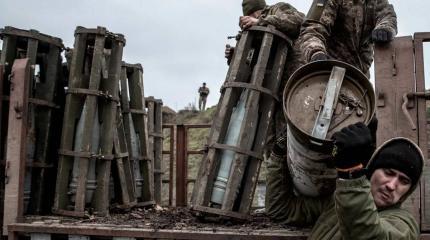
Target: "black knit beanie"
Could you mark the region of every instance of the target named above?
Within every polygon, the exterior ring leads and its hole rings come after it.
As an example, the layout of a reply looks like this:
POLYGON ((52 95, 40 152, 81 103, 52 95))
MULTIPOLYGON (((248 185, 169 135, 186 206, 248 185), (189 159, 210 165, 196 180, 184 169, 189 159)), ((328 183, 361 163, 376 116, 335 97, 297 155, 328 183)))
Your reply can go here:
POLYGON ((373 160, 369 164, 368 169, 368 173, 369 179, 375 170, 381 168, 391 168, 399 171, 407 175, 411 180, 411 186, 415 186, 419 180, 422 171, 422 167, 423 161, 420 153, 418 149, 409 142, 405 141, 401 141, 397 140, 392 142, 387 143, 376 155, 373 160))
POLYGON ((265 0, 243 0, 242 4, 243 14, 245 16, 249 15, 256 11, 264 9, 264 8, 266 5, 266 4, 265 0))

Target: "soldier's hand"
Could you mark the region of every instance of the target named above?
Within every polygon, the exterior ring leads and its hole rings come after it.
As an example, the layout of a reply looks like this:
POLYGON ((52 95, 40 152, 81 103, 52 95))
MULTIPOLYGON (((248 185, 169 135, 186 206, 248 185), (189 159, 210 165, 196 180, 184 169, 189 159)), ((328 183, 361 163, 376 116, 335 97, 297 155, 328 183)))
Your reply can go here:
POLYGON ((230 64, 232 57, 234 53, 235 48, 230 46, 229 44, 226 44, 225 53, 225 58, 227 59, 227 63, 230 64))
POLYGON ((386 29, 374 29, 372 33, 372 40, 375 42, 381 43, 385 43, 391 41, 393 37, 393 36, 392 32, 386 29))
POLYGON ((375 149, 373 142, 371 130, 367 126, 361 122, 350 125, 337 132, 333 134, 334 146, 332 155, 334 156, 335 166, 338 171, 345 171, 349 169, 360 167, 364 167, 369 160, 375 149))
POLYGON ((318 52, 314 53, 311 57, 311 58, 310 62, 319 61, 329 60, 328 59, 328 58, 327 54, 326 54, 322 52, 318 52))
POLYGON ((239 20, 239 26, 240 26, 242 30, 244 30, 258 24, 259 19, 249 16, 241 16, 239 20))

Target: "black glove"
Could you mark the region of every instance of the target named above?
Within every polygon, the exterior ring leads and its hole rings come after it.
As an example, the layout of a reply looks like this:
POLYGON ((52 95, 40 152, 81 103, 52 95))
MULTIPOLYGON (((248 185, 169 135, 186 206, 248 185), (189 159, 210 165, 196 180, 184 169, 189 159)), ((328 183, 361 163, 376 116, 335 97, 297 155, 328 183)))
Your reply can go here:
POLYGON ((322 52, 317 52, 313 54, 310 61, 312 62, 317 61, 323 61, 328 59, 328 58, 327 54, 326 54, 322 52))
POLYGON ((337 132, 333 134, 334 146, 332 154, 334 158, 336 168, 341 171, 355 168, 366 165, 369 160, 375 149, 373 142, 372 135, 370 129, 366 125, 359 121, 358 123, 350 125, 337 132))
POLYGON ((374 29, 372 33, 372 39, 374 42, 381 43, 385 43, 391 41, 393 36, 392 32, 386 29, 374 29))

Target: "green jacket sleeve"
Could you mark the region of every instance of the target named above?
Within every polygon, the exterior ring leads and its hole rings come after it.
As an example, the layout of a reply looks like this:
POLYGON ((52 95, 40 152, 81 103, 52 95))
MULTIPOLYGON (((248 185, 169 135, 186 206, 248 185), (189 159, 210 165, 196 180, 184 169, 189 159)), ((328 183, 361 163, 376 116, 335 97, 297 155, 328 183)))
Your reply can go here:
POLYGON ((300 12, 294 7, 287 3, 278 3, 274 5, 266 7, 263 11, 261 16, 259 18, 259 25, 272 25, 278 30, 284 33, 288 36, 293 39, 297 38, 300 32, 300 28, 302 23, 304 19, 304 14, 300 12))
MULTIPOLYGON (((326 4, 322 11, 321 16, 315 17, 310 17, 311 13, 310 12, 302 25, 302 30, 300 38, 300 47, 306 61, 309 62, 313 54, 321 51, 327 55, 326 42, 330 35, 332 28, 337 17, 337 15, 339 4, 336 0, 327 0, 326 4)), ((318 1, 314 0, 313 5, 316 5, 318 1)))
POLYGON ((395 208, 388 210, 378 211, 375 205, 370 189, 370 183, 364 176, 358 179, 348 180, 338 179, 335 194, 335 200, 336 212, 339 222, 339 226, 343 239, 386 239, 407 240, 418 239, 419 233, 417 224, 413 217, 405 210, 399 208, 395 208))
POLYGON ((387 0, 380 0, 377 2, 376 9, 376 20, 375 29, 386 29, 392 32, 392 33, 394 37, 397 33, 397 17, 392 4, 389 4, 387 0))
POLYGON ((317 219, 328 203, 328 199, 299 197, 296 196, 293 189, 293 184, 289 172, 286 161, 283 157, 272 153, 268 161, 267 166, 268 170, 266 184, 266 212, 271 219, 277 222, 299 226, 307 226, 313 224, 317 219))

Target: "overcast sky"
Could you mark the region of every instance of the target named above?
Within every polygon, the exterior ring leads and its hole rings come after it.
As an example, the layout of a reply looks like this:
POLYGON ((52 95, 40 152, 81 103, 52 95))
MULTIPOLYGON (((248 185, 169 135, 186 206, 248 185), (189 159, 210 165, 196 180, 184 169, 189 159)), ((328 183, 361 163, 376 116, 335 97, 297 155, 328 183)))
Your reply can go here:
MULTIPOLYGON (((176 110, 181 109, 189 103, 196 102, 198 98, 197 89, 202 82, 206 82, 211 91, 208 100, 208 107, 218 103, 220 86, 224 82, 227 69, 224 53, 225 43, 235 44, 234 40, 227 40, 227 36, 236 34, 239 29, 238 24, 239 17, 242 13, 241 6, 241 0, 106 0, 102 1, 90 0, 76 0, 72 1, 52 0, 31 1, 17 0, 10 1, 2 0, 0 4, 0 27, 9 26, 25 29, 36 29, 43 33, 61 38, 67 47, 73 47, 74 39, 74 31, 77 25, 92 28, 103 26, 112 32, 124 34, 127 42, 124 51, 123 59, 129 63, 141 63, 144 68, 144 74, 145 96, 152 96, 163 99, 164 104, 176 110)), ((391 0, 398 15, 399 36, 410 35, 416 32, 423 32, 430 31, 430 18, 427 13, 430 8, 430 2, 422 0, 391 0)), ((306 13, 312 0, 286 0, 301 11, 306 13)), ((273 4, 279 1, 266 0, 268 4, 273 4)))

